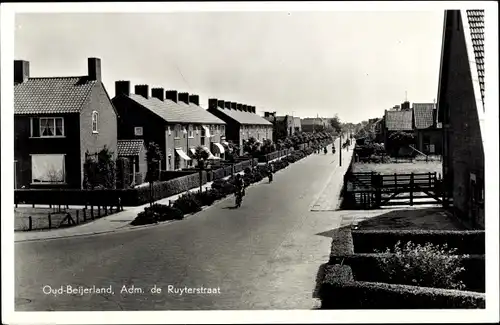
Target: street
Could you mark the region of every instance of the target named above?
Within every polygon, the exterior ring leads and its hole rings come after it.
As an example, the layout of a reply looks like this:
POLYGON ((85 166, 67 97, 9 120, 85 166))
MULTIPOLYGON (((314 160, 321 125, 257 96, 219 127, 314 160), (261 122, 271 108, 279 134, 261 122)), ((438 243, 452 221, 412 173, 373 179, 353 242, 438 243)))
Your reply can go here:
POLYGON ((234 198, 224 200, 197 214, 182 221, 136 230, 91 236, 15 243, 15 307, 17 311, 81 311, 142 310, 272 309, 311 309, 317 306, 314 294, 316 275, 321 264, 327 262, 332 238, 321 234, 338 226, 338 221, 331 218, 330 207, 321 213, 321 202, 328 198, 328 207, 337 202, 343 175, 353 151, 342 151, 342 168, 338 164, 340 144, 336 141, 337 154, 332 155, 330 145, 328 154, 314 154, 277 173, 272 184, 265 182, 248 188, 241 208, 233 210, 234 198), (110 287, 114 293, 83 293, 83 288, 110 287), (69 285, 73 288, 82 287, 80 292, 58 294, 56 290, 69 285), (162 292, 151 293, 151 287, 161 288, 162 292))

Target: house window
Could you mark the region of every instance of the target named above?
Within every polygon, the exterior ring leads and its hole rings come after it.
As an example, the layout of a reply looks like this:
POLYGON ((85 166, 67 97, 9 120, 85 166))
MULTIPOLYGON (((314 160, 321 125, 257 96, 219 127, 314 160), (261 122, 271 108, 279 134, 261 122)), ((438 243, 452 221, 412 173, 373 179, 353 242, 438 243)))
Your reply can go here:
POLYGON ((191 125, 188 126, 189 130, 189 137, 192 138, 194 137, 193 132, 193 126, 191 125))
POLYGON ((143 136, 143 127, 136 127, 135 126, 134 131, 135 136, 143 136))
POLYGON ((169 126, 167 126, 167 130, 169 137, 171 134, 171 127, 169 126))
POLYGON ((225 133, 225 127, 223 124, 221 127, 221 132, 224 133, 225 133))
POLYGON ((100 114, 96 111, 93 111, 92 114, 92 132, 94 133, 98 133, 98 114, 100 114))
POLYGON ((174 137, 176 138, 180 138, 181 127, 180 125, 176 125, 174 128, 174 137))
POLYGON ((216 133, 219 134, 220 132, 219 126, 217 124, 215 128, 216 128, 216 133))
POLYGON ((32 118, 30 121, 31 137, 61 137, 65 135, 64 128, 64 119, 60 117, 54 118, 32 118))
POLYGON ((31 156, 32 183, 37 184, 58 184, 65 183, 65 156, 62 154, 35 154, 31 156))
POLYGON ((197 125, 195 128, 196 134, 199 134, 199 128, 197 125))

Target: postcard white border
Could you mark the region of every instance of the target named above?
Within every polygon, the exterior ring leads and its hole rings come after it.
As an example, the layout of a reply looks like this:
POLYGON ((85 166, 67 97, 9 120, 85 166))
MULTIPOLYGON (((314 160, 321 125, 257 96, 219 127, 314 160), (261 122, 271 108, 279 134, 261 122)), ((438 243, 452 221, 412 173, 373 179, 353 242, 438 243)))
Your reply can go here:
POLYGON ((496 2, 386 2, 277 2, 165 3, 3 3, 1 7, 1 97, 2 163, 1 167, 2 183, 2 321, 8 324, 61 323, 72 324, 82 323, 95 324, 99 323, 120 324, 145 323, 286 323, 349 323, 372 322, 376 323, 453 322, 461 323, 470 322, 498 322, 498 254, 498 196, 498 109, 498 70, 498 6, 496 2), (158 12, 225 11, 423 11, 447 9, 486 9, 485 50, 485 82, 487 90, 485 100, 489 108, 485 114, 485 166, 487 178, 486 201, 486 252, 487 306, 485 310, 466 310, 336 311, 319 310, 263 311, 192 311, 136 312, 14 312, 14 256, 13 219, 7 217, 12 214, 13 190, 13 89, 12 85, 14 44, 14 13, 84 12, 89 13, 120 12, 140 13, 158 12))

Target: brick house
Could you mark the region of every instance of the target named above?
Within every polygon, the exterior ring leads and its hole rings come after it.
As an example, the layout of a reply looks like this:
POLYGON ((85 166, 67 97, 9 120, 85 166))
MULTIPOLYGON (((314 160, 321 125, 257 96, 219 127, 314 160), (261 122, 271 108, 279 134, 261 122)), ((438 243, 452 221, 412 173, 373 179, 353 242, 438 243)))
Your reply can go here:
POLYGON ((391 134, 398 132, 404 132, 413 133, 413 110, 385 110, 382 129, 383 136, 385 147, 388 152, 391 151, 391 143, 390 138, 391 134))
POLYGON ((88 58, 88 72, 87 76, 65 77, 30 77, 30 62, 14 60, 14 124, 15 188, 53 187, 57 188, 82 188, 84 171, 83 167, 87 153, 94 154, 106 147, 116 156, 117 150, 117 113, 101 80, 101 60, 97 58, 88 58))
POLYGON ((273 142, 277 142, 278 140, 282 140, 289 136, 293 135, 296 132, 294 126, 294 119, 291 115, 280 116, 276 116, 276 112, 264 112, 264 119, 272 123, 273 127, 273 142))
POLYGON ((435 104, 431 103, 414 103, 412 108, 413 110, 413 125, 416 138, 416 149, 427 155, 431 154, 438 155, 442 154, 442 131, 440 126, 437 122, 437 111, 435 108, 435 104))
POLYGON ((484 170, 483 125, 485 108, 484 99, 484 10, 446 10, 444 16, 443 38, 438 93, 438 119, 443 125, 443 176, 445 184, 444 199, 445 206, 452 206, 455 215, 473 226, 484 229, 484 187, 485 179, 484 170))
POLYGON ((300 120, 301 130, 304 132, 321 132, 328 128, 329 126, 328 120, 326 119, 321 118, 317 117, 318 118, 304 118, 300 120))
POLYGON ((147 149, 143 139, 132 139, 128 140, 118 140, 117 145, 118 157, 123 157, 128 159, 130 163, 130 170, 132 178, 131 181, 132 184, 141 184, 145 179, 147 171, 147 164, 146 155, 147 149))
POLYGON ((118 130, 118 136, 119 140, 143 139, 146 146, 151 142, 158 144, 163 154, 163 159, 160 164, 160 170, 175 170, 195 166, 192 156, 194 149, 198 146, 202 146, 213 156, 219 156, 225 154, 221 142, 225 141, 225 122, 198 106, 199 96, 170 90, 166 91, 162 88, 153 88, 150 93, 148 85, 136 85, 134 95, 130 91, 130 81, 116 81, 115 86, 116 95, 112 100, 120 115, 118 130), (212 152, 215 148, 220 151, 212 152))
POLYGON ((227 140, 232 142, 240 147, 240 155, 243 154, 243 142, 253 137, 259 141, 263 141, 265 139, 273 139, 273 124, 257 114, 254 106, 250 106, 234 102, 228 102, 214 98, 210 98, 208 102, 209 107, 207 111, 226 122, 227 128, 226 134, 227 140))

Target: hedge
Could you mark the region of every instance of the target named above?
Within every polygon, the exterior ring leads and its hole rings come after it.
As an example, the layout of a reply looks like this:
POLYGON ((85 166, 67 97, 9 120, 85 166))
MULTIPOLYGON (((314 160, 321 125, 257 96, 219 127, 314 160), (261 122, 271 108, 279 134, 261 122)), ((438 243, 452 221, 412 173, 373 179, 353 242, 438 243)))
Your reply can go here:
POLYGON ((322 303, 321 309, 458 309, 472 309, 485 308, 485 294, 481 293, 465 291, 430 288, 382 283, 351 281, 339 284, 331 283, 323 283, 319 293, 322 303))
POLYGON ((189 175, 196 173, 198 173, 198 170, 196 170, 190 169, 192 170, 172 171, 160 171, 160 181, 168 181, 177 178, 189 175))
POLYGON ((456 248, 458 254, 485 254, 485 235, 484 230, 471 230, 463 231, 441 230, 352 230, 355 253, 372 253, 376 250, 382 251, 388 248, 393 248, 398 241, 404 243, 410 241, 416 244, 424 245, 429 242, 438 245, 442 245, 447 244, 448 248, 456 248))
MULTIPOLYGON (((332 253, 330 263, 334 263, 340 261, 345 265, 349 265, 352 269, 355 280, 359 281, 378 282, 385 282, 390 283, 390 281, 379 265, 379 262, 382 258, 384 254, 360 254, 344 255, 332 253)), ((462 265, 465 269, 458 278, 458 280, 462 280, 466 287, 470 291, 485 292, 485 262, 484 255, 469 255, 469 257, 462 257, 462 265)))
MULTIPOLYGON (((30 204, 76 205, 82 205, 107 206, 117 204, 120 198, 122 206, 138 206, 150 202, 151 195, 149 186, 138 187, 140 188, 111 190, 105 189, 88 190, 72 189, 20 189, 14 191, 15 204, 25 203, 30 204)), ((153 200, 156 201, 194 188, 200 186, 199 173, 195 173, 189 175, 162 182, 155 182, 153 185, 153 200)), ((202 175, 202 184, 206 183, 207 175, 205 170, 202 175)))

